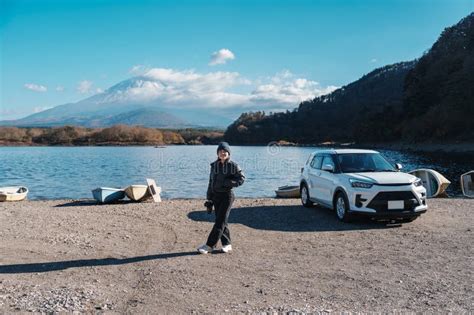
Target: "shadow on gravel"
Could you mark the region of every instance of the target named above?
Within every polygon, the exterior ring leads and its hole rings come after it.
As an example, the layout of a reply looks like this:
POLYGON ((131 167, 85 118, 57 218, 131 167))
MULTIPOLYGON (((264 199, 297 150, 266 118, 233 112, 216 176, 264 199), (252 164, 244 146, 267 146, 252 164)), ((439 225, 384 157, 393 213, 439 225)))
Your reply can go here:
POLYGON ((91 200, 73 200, 73 201, 62 204, 55 205, 54 207, 64 207, 85 206, 91 206, 110 205, 116 205, 134 203, 138 203, 138 202, 130 200, 119 200, 114 202, 103 204, 100 203, 94 200, 90 199, 91 200))
MULTIPOLYGON (((332 210, 317 206, 313 208, 305 208, 301 206, 288 206, 261 206, 232 208, 229 218, 229 223, 242 224, 255 229, 294 232, 314 232, 337 231, 359 230, 380 229, 386 229, 400 226, 401 224, 391 225, 386 222, 380 222, 361 217, 355 218, 353 222, 349 223, 344 223, 339 221, 332 210)), ((195 211, 188 213, 188 218, 195 221, 208 222, 214 223, 214 214, 209 214, 205 211, 195 211)))
POLYGON ((78 260, 50 262, 22 264, 0 265, 0 274, 34 273, 46 272, 62 270, 70 268, 102 266, 115 265, 120 265, 144 261, 164 259, 186 256, 200 255, 195 251, 191 251, 189 252, 184 252, 166 253, 153 255, 141 256, 120 259, 116 258, 92 259, 78 260))

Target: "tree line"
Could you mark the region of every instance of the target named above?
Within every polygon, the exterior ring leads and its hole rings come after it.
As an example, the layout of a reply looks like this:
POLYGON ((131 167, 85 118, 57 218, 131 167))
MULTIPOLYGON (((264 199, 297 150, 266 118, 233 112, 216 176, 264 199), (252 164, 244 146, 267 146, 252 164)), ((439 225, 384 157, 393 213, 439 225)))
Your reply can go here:
POLYGON ((0 144, 7 145, 90 145, 166 145, 171 144, 175 145, 186 144, 215 144, 222 140, 223 132, 217 130, 199 129, 185 129, 171 130, 151 128, 136 126, 117 125, 107 128, 86 128, 74 126, 70 126, 47 128, 7 127, 0 127, 0 144))

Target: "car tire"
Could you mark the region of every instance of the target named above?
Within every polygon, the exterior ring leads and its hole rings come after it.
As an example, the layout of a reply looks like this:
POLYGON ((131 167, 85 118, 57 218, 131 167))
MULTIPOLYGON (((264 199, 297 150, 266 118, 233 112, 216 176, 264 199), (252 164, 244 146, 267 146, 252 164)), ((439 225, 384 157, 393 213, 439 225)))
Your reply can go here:
POLYGON ((341 192, 338 192, 334 200, 334 209, 337 217, 340 221, 345 222, 350 222, 352 218, 351 214, 349 212, 349 202, 345 194, 341 192))
POLYGON ((306 184, 302 184, 300 190, 300 198, 303 206, 308 208, 313 206, 313 202, 310 200, 309 191, 309 190, 306 184))

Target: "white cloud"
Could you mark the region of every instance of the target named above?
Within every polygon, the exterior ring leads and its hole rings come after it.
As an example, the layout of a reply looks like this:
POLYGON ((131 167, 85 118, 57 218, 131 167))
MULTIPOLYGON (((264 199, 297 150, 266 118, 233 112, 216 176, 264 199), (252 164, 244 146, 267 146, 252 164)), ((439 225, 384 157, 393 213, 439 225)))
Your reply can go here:
POLYGON ((372 63, 376 63, 377 61, 377 59, 375 58, 373 58, 369 61, 372 63))
POLYGON ((58 86, 54 89, 59 92, 63 92, 64 91, 64 87, 62 86, 58 86))
POLYGON ((338 88, 334 86, 321 87, 318 82, 302 78, 296 78, 292 73, 287 70, 284 71, 276 74, 274 77, 270 78, 270 82, 266 84, 259 84, 251 93, 250 99, 254 104, 258 104, 261 106, 271 106, 275 109, 276 108, 286 109, 294 107, 301 102, 307 100, 329 93, 338 88))
POLYGON ((0 108, 0 120, 6 119, 12 117, 12 118, 22 114, 24 114, 24 112, 20 110, 16 109, 6 109, 0 108))
POLYGON ((199 106, 205 107, 230 106, 238 102, 246 102, 245 97, 236 93, 229 92, 228 89, 239 86, 250 85, 250 81, 240 77, 239 73, 233 72, 212 72, 203 74, 190 70, 181 71, 163 68, 155 68, 149 70, 143 75, 135 78, 131 80, 131 84, 124 89, 122 87, 108 95, 104 101, 108 102, 113 101, 138 101, 142 102, 157 101, 164 105, 199 106))
POLYGON ((107 90, 98 102, 104 103, 109 102, 128 102, 155 103, 165 107, 177 107, 227 108, 265 109, 270 108, 291 109, 295 107, 302 101, 331 92, 338 87, 333 86, 323 87, 316 81, 295 77, 289 70, 278 73, 274 76, 253 82, 240 76, 238 72, 220 72, 199 73, 192 70, 186 70, 182 71, 163 68, 154 68, 149 70, 144 74, 123 82, 107 90))
POLYGON ((86 80, 84 80, 79 82, 77 87, 76 90, 81 94, 86 94, 92 92, 93 82, 86 80))
POLYGON ((38 107, 34 107, 33 110, 34 113, 36 113, 44 111, 53 107, 42 106, 44 107, 39 106, 38 107))
POLYGON ((209 63, 210 66, 213 66, 221 64, 225 64, 228 60, 232 60, 236 58, 233 52, 228 49, 223 48, 216 52, 212 53, 210 62, 209 63))
POLYGON ((25 88, 36 92, 45 92, 47 91, 47 87, 45 86, 32 83, 28 83, 24 84, 24 86, 25 88))
POLYGON ((129 71, 130 74, 135 75, 140 75, 144 74, 147 70, 147 69, 148 68, 143 65, 134 65, 129 71))
POLYGON ((104 93, 104 89, 100 88, 96 88, 95 92, 98 94, 103 93, 104 93))
POLYGON ((169 86, 188 89, 192 91, 219 91, 234 86, 244 84, 250 84, 251 81, 241 78, 239 73, 235 72, 212 72, 205 74, 201 74, 197 73, 193 70, 179 71, 171 69, 156 68, 150 70, 144 74, 144 77, 162 83, 167 86, 169 86))

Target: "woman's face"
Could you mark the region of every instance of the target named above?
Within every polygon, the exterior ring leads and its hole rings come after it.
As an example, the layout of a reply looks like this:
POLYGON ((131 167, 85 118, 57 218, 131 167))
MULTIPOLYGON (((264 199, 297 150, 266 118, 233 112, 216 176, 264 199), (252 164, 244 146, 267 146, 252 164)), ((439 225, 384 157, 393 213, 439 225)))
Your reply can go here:
POLYGON ((219 159, 224 160, 228 158, 229 157, 229 153, 225 150, 222 149, 218 151, 218 155, 219 159))

